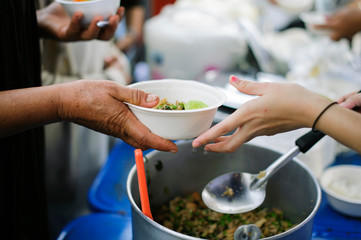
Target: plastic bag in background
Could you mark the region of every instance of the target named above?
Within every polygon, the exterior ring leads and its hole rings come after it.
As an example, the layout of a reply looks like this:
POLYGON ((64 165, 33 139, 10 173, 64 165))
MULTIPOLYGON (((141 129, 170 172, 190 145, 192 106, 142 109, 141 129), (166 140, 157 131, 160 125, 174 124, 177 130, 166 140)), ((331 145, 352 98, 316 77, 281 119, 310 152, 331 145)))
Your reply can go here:
POLYGON ((297 82, 312 90, 332 99, 336 99, 350 92, 359 90, 361 87, 361 78, 359 77, 360 73, 353 68, 350 63, 350 58, 351 50, 346 40, 342 40, 337 42, 331 40, 327 37, 313 39, 311 43, 294 51, 293 57, 289 62, 289 68, 290 70, 286 76, 287 80, 297 82))
POLYGON ((185 79, 195 79, 206 71, 214 69, 221 71, 229 71, 235 69, 238 65, 240 61, 244 61, 248 52, 247 44, 244 36, 239 29, 236 19, 242 16, 257 19, 257 11, 246 1, 224 0, 200 0, 196 1, 186 0, 181 0, 172 5, 165 6, 160 14, 146 21, 145 26, 145 33, 144 37, 146 49, 146 58, 149 65, 152 79, 172 78, 185 79))

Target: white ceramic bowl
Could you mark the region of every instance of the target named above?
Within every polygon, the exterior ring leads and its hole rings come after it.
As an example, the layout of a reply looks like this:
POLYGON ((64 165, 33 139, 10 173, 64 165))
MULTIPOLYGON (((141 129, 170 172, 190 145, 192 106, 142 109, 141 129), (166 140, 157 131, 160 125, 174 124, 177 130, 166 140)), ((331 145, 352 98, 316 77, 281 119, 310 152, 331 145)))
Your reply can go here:
POLYGON ((160 110, 152 108, 146 108, 133 105, 128 103, 129 108, 138 119, 141 122, 155 134, 170 140, 175 140, 190 139, 198 136, 202 133, 209 129, 211 125, 218 107, 222 105, 226 99, 226 97, 224 93, 218 89, 209 85, 195 81, 189 80, 166 79, 162 80, 153 80, 141 82, 129 85, 129 87, 139 89, 156 95, 160 97, 160 99, 167 98, 168 102, 176 103, 176 100, 186 102, 190 100, 199 100, 204 102, 208 107, 199 109, 189 110, 160 110))
POLYGON ((307 11, 309 12, 304 12, 300 14, 300 18, 305 24, 306 29, 311 33, 315 35, 328 35, 330 34, 330 30, 326 29, 317 29, 313 26, 319 24, 325 24, 326 22, 327 15, 325 13, 314 11, 307 11))
POLYGON ((326 193, 329 204, 337 211, 350 216, 357 217, 361 217, 361 166, 353 165, 339 165, 327 168, 323 173, 320 178, 320 183, 322 188, 326 193))
POLYGON ((56 2, 60 3, 64 8, 70 17, 76 12, 82 12, 83 14, 82 24, 89 25, 95 16, 103 16, 104 20, 107 20, 110 16, 115 15, 120 5, 120 0, 95 0, 83 1, 63 0, 56 0, 56 2))

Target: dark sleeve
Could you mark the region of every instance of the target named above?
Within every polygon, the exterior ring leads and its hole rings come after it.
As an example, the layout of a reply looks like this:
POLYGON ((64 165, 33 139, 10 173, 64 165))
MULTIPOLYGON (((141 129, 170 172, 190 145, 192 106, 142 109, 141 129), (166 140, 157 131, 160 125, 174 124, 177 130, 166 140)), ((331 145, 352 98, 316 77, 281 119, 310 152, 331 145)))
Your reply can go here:
MULTIPOLYGON (((45 148, 43 128, 35 128, 11 136, 0 139, 0 151, 1 155, 0 168, 0 184, 1 202, 0 206, 1 226, 1 234, 0 239, 35 240, 44 240, 49 238, 48 218, 47 207, 45 181, 45 148)), ((1 0, 1 7, 0 22, 4 23, 1 28, 0 43, 0 91, 6 90, 40 86, 41 80, 40 50, 34 2, 33 0, 1 0)))
POLYGON ((134 6, 140 5, 145 6, 144 0, 121 0, 121 6, 124 6, 126 8, 130 8, 134 6))

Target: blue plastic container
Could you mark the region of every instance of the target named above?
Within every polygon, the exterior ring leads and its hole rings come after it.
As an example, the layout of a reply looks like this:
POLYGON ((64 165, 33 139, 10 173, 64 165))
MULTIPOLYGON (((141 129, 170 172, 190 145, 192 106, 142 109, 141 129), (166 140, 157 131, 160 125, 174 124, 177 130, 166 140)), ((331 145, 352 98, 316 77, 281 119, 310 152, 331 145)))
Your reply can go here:
MULTIPOLYGON (((130 215, 130 204, 127 196, 126 187, 126 183, 129 171, 135 163, 134 152, 135 148, 124 142, 119 140, 113 148, 108 157, 105 164, 96 177, 88 193, 88 200, 91 210, 97 212, 104 212, 119 213, 125 215, 130 215)), ((144 155, 151 151, 152 150, 144 151, 144 155)))
POLYGON ((103 239, 112 240, 132 240, 132 233, 131 220, 129 216, 123 216, 119 214, 101 213, 94 213, 76 219, 69 223, 62 231, 57 240, 105 240, 103 239))

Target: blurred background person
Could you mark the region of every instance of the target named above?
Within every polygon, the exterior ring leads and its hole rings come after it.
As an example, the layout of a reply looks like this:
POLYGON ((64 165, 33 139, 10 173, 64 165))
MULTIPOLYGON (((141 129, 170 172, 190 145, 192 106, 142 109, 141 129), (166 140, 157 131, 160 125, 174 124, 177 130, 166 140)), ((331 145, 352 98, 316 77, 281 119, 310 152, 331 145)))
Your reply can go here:
MULTIPOLYGON (((125 7, 125 17, 119 25, 117 30, 115 34, 115 43, 119 50, 127 56, 130 63, 131 68, 131 72, 133 73, 137 63, 140 61, 144 61, 144 52, 143 31, 145 19, 147 18, 147 11, 148 7, 145 0, 122 0, 121 5, 125 7)), ((131 80, 134 81, 134 78, 131 80)))
POLYGON ((351 40, 353 36, 361 30, 361 0, 356 0, 340 8, 336 8, 334 11, 327 15, 326 22, 325 24, 321 24, 315 25, 315 28, 328 30, 330 31, 329 36, 331 39, 337 41, 343 38, 347 38, 347 39, 351 40))

